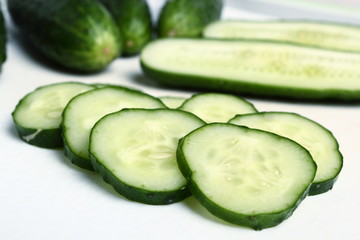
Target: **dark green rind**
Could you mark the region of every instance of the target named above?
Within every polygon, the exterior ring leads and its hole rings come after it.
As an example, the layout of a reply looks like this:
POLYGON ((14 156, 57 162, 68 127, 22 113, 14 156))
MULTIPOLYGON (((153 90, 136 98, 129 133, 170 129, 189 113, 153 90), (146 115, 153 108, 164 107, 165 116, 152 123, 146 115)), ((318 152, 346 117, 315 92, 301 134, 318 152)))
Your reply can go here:
MULTIPOLYGON (((88 160, 82 157, 75 153, 72 149, 71 144, 69 144, 65 136, 66 134, 66 126, 64 126, 64 122, 62 122, 61 125, 61 133, 63 141, 64 149, 64 153, 67 158, 75 165, 79 167, 87 170, 94 171, 93 165, 91 163, 90 155, 88 160)), ((130 91, 135 94, 140 94, 148 96, 155 100, 159 102, 159 103, 163 108, 167 108, 162 102, 161 100, 155 97, 135 89, 130 88, 117 85, 107 84, 96 84, 94 85, 98 87, 97 88, 89 91, 94 91, 98 89, 105 88, 118 88, 124 90, 130 91)), ((78 94, 81 95, 86 93, 81 93, 83 94, 78 94)))
POLYGON ((170 191, 159 191, 161 192, 150 191, 129 185, 120 180, 109 170, 99 161, 97 159, 94 153, 90 153, 91 158, 91 162, 96 172, 100 174, 104 180, 106 182, 112 186, 118 193, 130 200, 142 203, 153 205, 166 205, 178 202, 186 198, 191 195, 190 191, 186 186, 178 190, 170 191))
POLYGON ((164 5, 160 13, 159 19, 157 25, 157 31, 159 37, 200 37, 205 26, 210 23, 219 19, 220 19, 223 6, 222 0, 168 0, 164 5))
POLYGON ((61 66, 73 70, 83 72, 90 72, 99 71, 105 68, 112 61, 120 55, 122 47, 120 34, 110 14, 102 4, 95 0, 33 0, 29 1, 19 0, 7 0, 10 15, 22 34, 31 42, 33 47, 49 59, 61 66))
POLYGON ((91 163, 88 159, 85 159, 74 153, 71 149, 71 148, 67 142, 65 137, 63 137, 64 155, 69 159, 71 163, 83 169, 89 170, 90 171, 94 171, 94 169, 91 163))
MULTIPOLYGON (((293 205, 288 207, 282 211, 268 213, 249 215, 242 214, 231 211, 220 206, 214 202, 209 199, 200 189, 196 183, 192 178, 192 174, 193 172, 187 163, 185 155, 182 148, 185 141, 186 141, 186 137, 190 135, 201 128, 211 125, 220 124, 227 124, 225 123, 211 123, 195 130, 191 132, 179 141, 177 152, 177 160, 179 168, 182 173, 186 178, 188 182, 188 187, 193 195, 201 205, 203 205, 210 213, 219 218, 227 222, 238 225, 242 226, 249 227, 255 230, 260 230, 278 225, 291 216, 303 200, 308 196, 310 185, 304 190, 297 200, 293 205)), ((247 128, 245 127, 239 126, 230 124, 241 128, 247 128)), ((314 167, 316 170, 316 166, 314 162, 314 167)), ((255 130, 258 131, 265 132, 260 130, 255 130)), ((279 138, 283 138, 277 135, 279 138)), ((274 135, 276 134, 268 133, 274 135)))
POLYGON ((6 61, 7 57, 6 49, 7 37, 6 35, 7 33, 5 25, 5 21, 1 7, 1 4, 0 7, 0 72, 2 67, 2 66, 5 61, 6 61))
POLYGON ((334 185, 338 178, 341 169, 336 177, 325 181, 319 182, 313 182, 310 187, 309 194, 311 196, 321 194, 330 191, 334 186, 334 185))
POLYGON ((62 148, 63 146, 63 142, 61 136, 61 131, 59 128, 55 129, 37 129, 25 128, 18 124, 17 124, 15 120, 14 121, 17 132, 19 136, 23 141, 27 143, 38 147, 54 149, 52 148, 62 148), (36 134, 36 136, 30 140, 27 140, 26 137, 33 134, 36 134))
POLYGON ((288 100, 323 101, 358 102, 360 101, 360 89, 354 90, 331 89, 321 90, 303 88, 279 86, 263 85, 241 81, 233 81, 230 79, 224 79, 195 75, 174 73, 160 70, 149 67, 145 62, 141 60, 141 66, 142 70, 146 76, 155 81, 166 86, 175 88, 186 89, 202 90, 222 92, 237 94, 244 94, 248 96, 257 97, 275 98, 288 100))
POLYGON ((153 33, 153 27, 152 18, 149 7, 146 0, 100 0, 111 13, 123 37, 123 55, 133 55, 138 54, 145 45, 152 39, 153 33))
MULTIPOLYGON (((335 175, 329 179, 319 182, 313 182, 310 186, 309 192, 308 195, 312 196, 324 193, 332 189, 338 178, 341 171, 343 167, 343 157, 339 149, 339 147, 340 147, 338 142, 334 136, 331 131, 324 127, 320 124, 310 119, 300 115, 300 114, 295 113, 291 113, 307 120, 315 124, 321 128, 329 134, 333 139, 336 144, 335 148, 337 151, 339 161, 341 161, 341 165, 340 165, 339 169, 335 175)), ((270 112, 260 112, 258 113, 254 113, 243 115, 238 115, 233 118, 235 118, 248 115, 256 115, 260 114, 263 115, 268 113, 270 112)), ((272 113, 283 113, 281 112, 271 112, 272 113)), ((229 122, 230 124, 232 119, 230 119, 229 122)))

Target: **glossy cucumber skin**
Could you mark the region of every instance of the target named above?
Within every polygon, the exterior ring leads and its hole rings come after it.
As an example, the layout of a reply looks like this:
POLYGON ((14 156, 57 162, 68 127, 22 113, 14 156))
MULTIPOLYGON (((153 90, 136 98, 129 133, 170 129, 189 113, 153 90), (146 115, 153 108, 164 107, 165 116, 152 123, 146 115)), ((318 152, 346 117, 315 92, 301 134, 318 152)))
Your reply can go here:
POLYGON ((92 155, 90 153, 91 163, 94 170, 102 176, 103 180, 113 186, 116 192, 126 197, 127 199, 138 202, 153 205, 166 205, 178 202, 190 196, 191 194, 188 188, 186 187, 180 190, 169 191, 157 192, 151 192, 144 189, 139 188, 127 185, 121 181, 108 169, 92 155))
POLYGON ((139 53, 145 44, 149 42, 152 38, 153 33, 152 29, 153 27, 152 18, 149 7, 146 0, 100 0, 109 11, 112 15, 123 37, 123 55, 133 55, 139 53))
POLYGON ((63 147, 63 141, 61 135, 61 131, 59 128, 49 129, 44 129, 40 130, 25 128, 15 122, 15 126, 18 134, 21 139, 27 143, 38 147, 53 149, 55 148, 59 148, 63 147), (30 136, 32 135, 35 136, 28 139, 30 140, 26 140, 28 136, 30 136))
POLYGON ((158 22, 157 31, 159 37, 200 37, 205 26, 210 23, 219 19, 221 15, 223 4, 222 0, 168 0, 163 7, 160 14, 158 22))
MULTIPOLYGON (((7 33, 5 25, 5 21, 2 10, 0 8, 0 71, 3 64, 6 60, 7 57, 6 52, 6 44, 7 40, 6 33, 7 33)), ((0 6, 1 8, 1 4, 0 6)))
POLYGON ((99 71, 103 69, 112 61, 119 56, 122 50, 121 41, 121 36, 110 14, 102 4, 95 0, 30 0, 26 1, 20 0, 8 0, 8 7, 11 17, 21 32, 31 43, 34 48, 53 61, 62 66, 72 70, 83 72, 88 72, 99 71))

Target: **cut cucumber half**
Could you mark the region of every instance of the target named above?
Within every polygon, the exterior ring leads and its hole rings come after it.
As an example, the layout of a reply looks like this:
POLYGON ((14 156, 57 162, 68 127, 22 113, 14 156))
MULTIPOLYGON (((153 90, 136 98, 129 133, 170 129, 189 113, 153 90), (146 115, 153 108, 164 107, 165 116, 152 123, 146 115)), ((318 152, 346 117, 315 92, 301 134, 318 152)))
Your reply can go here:
POLYGON ((254 21, 232 20, 223 20, 211 23, 204 29, 203 36, 208 38, 227 39, 258 39, 278 41, 288 42, 341 51, 356 52, 360 52, 360 31, 358 26, 334 23, 324 22, 289 20, 273 21, 254 21))
POLYGON ((236 115, 239 114, 256 113, 257 111, 253 105, 249 102, 242 98, 234 95, 217 93, 198 93, 200 94, 195 94, 184 102, 179 108, 181 110, 188 111, 193 113, 208 123, 213 122, 227 122, 236 115))
POLYGON ((188 185, 195 198, 212 214, 228 222, 259 230, 277 225, 290 216, 296 208, 307 195, 311 183, 316 173, 316 165, 308 151, 296 142, 272 133, 226 123, 212 123, 192 131, 180 141, 177 152, 177 158, 180 170, 188 180, 188 185))
POLYGON ((21 99, 12 113, 12 117, 16 127, 18 134, 23 141, 32 145, 45 148, 58 148, 63 147, 60 125, 62 120, 62 113, 67 103, 75 96, 81 93, 95 88, 95 87, 87 84, 76 82, 65 82, 61 83, 51 84, 42 86, 29 93, 21 99))
POLYGON ((141 55, 141 63, 144 73, 149 77, 158 82, 169 86, 185 88, 207 89, 219 92, 230 92, 253 95, 259 97, 278 97, 291 99, 312 100, 339 100, 356 101, 360 100, 360 54, 347 53, 278 42, 263 41, 196 39, 163 39, 154 41, 144 48, 141 55))
POLYGON ((319 124, 298 114, 285 112, 262 112, 256 114, 240 115, 233 118, 228 122, 235 124, 245 126, 275 133, 282 136, 289 138, 297 142, 309 151, 317 165, 317 173, 309 191, 309 195, 314 195, 326 192, 332 188, 343 166, 343 157, 339 150, 339 146, 337 141, 331 132, 319 124))
POLYGON ((176 151, 179 139, 194 129, 205 124, 202 120, 190 113, 178 110, 170 109, 125 109, 118 112, 107 115, 97 122, 91 132, 89 149, 94 169, 101 174, 105 181, 111 184, 117 192, 129 199, 147 204, 160 205, 170 204, 182 200, 191 194, 186 187, 187 182, 181 173, 177 165, 176 158, 176 151))
POLYGON ((93 170, 88 152, 90 131, 94 124, 103 116, 112 112, 118 111, 124 108, 165 108, 165 106, 159 99, 139 91, 119 86, 104 86, 104 87, 92 90, 77 96, 71 100, 64 110, 62 126, 65 149, 65 154, 75 165, 89 170, 93 170))
POLYGON ((169 108, 175 109, 181 106, 183 103, 187 98, 183 97, 164 96, 159 97, 159 99, 169 108))

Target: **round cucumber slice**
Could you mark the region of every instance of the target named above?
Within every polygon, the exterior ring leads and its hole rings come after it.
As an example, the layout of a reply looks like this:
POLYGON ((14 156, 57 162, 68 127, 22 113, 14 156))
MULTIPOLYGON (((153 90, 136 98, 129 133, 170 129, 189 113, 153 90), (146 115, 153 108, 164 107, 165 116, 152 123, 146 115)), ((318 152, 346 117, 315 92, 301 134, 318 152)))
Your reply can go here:
POLYGON ((339 150, 339 144, 331 132, 319 124, 298 114, 286 112, 263 112, 255 114, 240 115, 233 118, 228 122, 235 124, 263 130, 275 133, 282 136, 289 138, 297 142, 306 148, 312 156, 318 167, 314 181, 311 186, 309 194, 314 195, 326 192, 331 189, 336 181, 343 165, 343 157, 339 150))
POLYGON ((60 125, 62 120, 62 112, 69 101, 75 96, 81 93, 95 88, 94 86, 78 82, 64 82, 60 83, 52 84, 42 86, 29 93, 20 100, 12 114, 12 115, 19 137, 27 143, 40 147, 47 148, 56 148, 63 147, 63 141, 61 135, 60 125))
POLYGON ((144 203, 157 205, 174 203, 185 198, 190 194, 186 186, 187 182, 181 173, 177 165, 176 158, 176 152, 178 140, 194 129, 203 125, 205 123, 193 114, 178 110, 170 109, 124 109, 124 110, 107 115, 97 122, 91 132, 89 149, 94 169, 101 174, 105 181, 111 184, 115 190, 127 198, 136 201, 144 203))
POLYGON ((89 145, 89 138, 90 132, 95 123, 102 117, 107 114, 118 111, 124 108, 165 108, 165 106, 159 99, 139 91, 125 87, 115 86, 103 86, 105 87, 95 89, 79 95, 72 99, 64 110, 62 126, 65 149, 65 155, 76 165, 84 169, 93 170, 90 160, 88 149, 89 145))
POLYGON ((181 140, 178 147, 177 156, 179 167, 188 180, 188 184, 192 193, 206 209, 214 215, 226 221, 236 224, 253 228, 259 230, 277 225, 289 217, 300 203, 306 196, 316 172, 316 165, 308 151, 296 142, 272 133, 226 123, 211 123, 193 131, 181 140))

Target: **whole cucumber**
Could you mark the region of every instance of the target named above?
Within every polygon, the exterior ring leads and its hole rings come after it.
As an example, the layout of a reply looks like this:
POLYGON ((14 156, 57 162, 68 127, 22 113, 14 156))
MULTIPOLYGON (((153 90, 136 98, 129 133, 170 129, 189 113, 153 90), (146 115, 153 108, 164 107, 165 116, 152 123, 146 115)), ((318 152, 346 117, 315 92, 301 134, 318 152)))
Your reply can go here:
POLYGON ((98 0, 8 0, 8 7, 11 17, 22 33, 32 44, 36 50, 40 52, 55 62, 69 69, 85 72, 99 71, 106 67, 112 61, 120 55, 122 50, 121 40, 121 36, 110 13, 106 9, 98 0))
POLYGON ((146 0, 100 0, 110 12, 113 16, 114 20, 121 32, 123 37, 123 55, 131 55, 138 54, 146 43, 148 43, 152 38, 153 33, 152 30, 152 19, 149 7, 146 0))
POLYGON ((220 19, 223 6, 223 0, 168 0, 167 1, 161 10, 158 22, 157 31, 159 37, 200 37, 205 26, 214 21, 220 19))
POLYGON ((7 39, 6 35, 7 31, 6 32, 5 22, 2 10, 1 9, 1 4, 0 7, 0 71, 3 64, 6 60, 6 45, 7 39))

